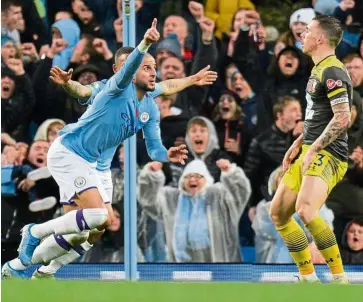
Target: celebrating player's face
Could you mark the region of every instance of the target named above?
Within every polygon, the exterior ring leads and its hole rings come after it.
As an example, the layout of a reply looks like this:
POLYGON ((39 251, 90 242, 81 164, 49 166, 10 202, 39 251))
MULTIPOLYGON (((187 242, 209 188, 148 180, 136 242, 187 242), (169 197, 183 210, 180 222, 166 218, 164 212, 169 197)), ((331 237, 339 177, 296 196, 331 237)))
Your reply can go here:
POLYGON ((318 22, 314 20, 307 26, 305 31, 301 34, 303 46, 303 52, 306 54, 311 54, 311 52, 315 50, 317 46, 317 41, 321 35, 321 33, 318 22))
POLYGON ((150 55, 148 55, 144 57, 143 61, 138 70, 136 74, 135 83, 136 86, 146 91, 152 91, 155 89, 156 77, 156 64, 155 59, 150 55))

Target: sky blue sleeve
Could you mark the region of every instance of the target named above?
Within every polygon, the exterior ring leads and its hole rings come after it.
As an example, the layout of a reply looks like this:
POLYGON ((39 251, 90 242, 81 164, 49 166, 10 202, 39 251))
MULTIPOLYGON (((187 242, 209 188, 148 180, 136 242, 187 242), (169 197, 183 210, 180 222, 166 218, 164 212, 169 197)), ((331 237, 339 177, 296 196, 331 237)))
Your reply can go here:
POLYGON ((160 129, 160 113, 155 102, 151 111, 151 115, 149 120, 143 129, 144 136, 148 154, 150 158, 154 161, 164 162, 168 162, 167 149, 163 146, 161 138, 160 129))
POLYGON ((78 99, 79 104, 84 105, 92 105, 94 99, 99 92, 104 88, 107 81, 108 80, 101 80, 103 81, 98 81, 91 84, 85 86, 91 89, 91 96, 87 99, 78 99))
POLYGON ((154 91, 149 92, 149 95, 153 98, 155 98, 163 94, 163 91, 161 86, 160 83, 156 83, 155 86, 155 87, 154 91))
POLYGON ((105 89, 105 93, 110 94, 118 94, 124 90, 131 82, 144 57, 145 53, 140 52, 137 46, 127 58, 124 64, 121 69, 112 76, 107 83, 105 89))

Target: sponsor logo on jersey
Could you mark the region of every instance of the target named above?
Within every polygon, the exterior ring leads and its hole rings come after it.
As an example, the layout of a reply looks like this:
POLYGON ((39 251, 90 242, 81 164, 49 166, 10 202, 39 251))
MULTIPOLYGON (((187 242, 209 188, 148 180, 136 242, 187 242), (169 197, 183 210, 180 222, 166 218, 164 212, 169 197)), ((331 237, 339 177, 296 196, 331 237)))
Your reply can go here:
POLYGON ((81 177, 77 177, 74 182, 74 184, 77 188, 81 188, 81 187, 85 186, 86 182, 85 178, 81 177))
POLYGON ((148 113, 147 112, 143 112, 140 116, 140 118, 141 122, 146 123, 149 119, 150 117, 148 113))
POLYGON ((307 91, 310 93, 314 93, 316 91, 316 87, 318 83, 318 80, 316 79, 309 79, 307 86, 307 91))
POLYGON ((336 81, 332 79, 328 79, 326 82, 326 85, 329 90, 330 90, 336 87, 342 87, 343 84, 341 80, 338 80, 336 81))

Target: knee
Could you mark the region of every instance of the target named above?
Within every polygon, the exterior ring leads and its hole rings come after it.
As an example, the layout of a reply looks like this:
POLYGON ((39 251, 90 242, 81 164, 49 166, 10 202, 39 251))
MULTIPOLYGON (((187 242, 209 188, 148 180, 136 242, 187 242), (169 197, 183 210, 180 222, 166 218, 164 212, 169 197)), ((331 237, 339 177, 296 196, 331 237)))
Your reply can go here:
POLYGON ((318 214, 318 210, 317 210, 308 203, 303 202, 299 202, 296 207, 296 211, 298 215, 305 224, 307 224, 313 220, 318 214))
POLYGON ((273 224, 277 227, 281 226, 285 224, 289 221, 290 217, 285 213, 277 208, 275 207, 271 204, 271 206, 269 210, 269 215, 271 220, 273 224))
POLYGON ((90 209, 85 209, 82 211, 86 213, 86 221, 88 222, 87 218, 93 223, 89 224, 88 225, 91 230, 92 229, 96 227, 102 226, 107 220, 109 215, 108 216, 108 212, 106 208, 88 208, 90 209))
POLYGON ((88 239, 90 231, 84 231, 79 233, 66 235, 63 237, 68 237, 66 238, 70 245, 71 244, 73 246, 77 246, 83 243, 88 239))

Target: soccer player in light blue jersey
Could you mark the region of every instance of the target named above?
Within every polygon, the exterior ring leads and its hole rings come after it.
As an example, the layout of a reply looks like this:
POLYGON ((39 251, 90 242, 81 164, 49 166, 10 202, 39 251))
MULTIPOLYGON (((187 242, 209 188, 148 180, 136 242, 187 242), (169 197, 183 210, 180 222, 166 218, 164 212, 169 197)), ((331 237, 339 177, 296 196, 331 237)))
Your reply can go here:
MULTIPOLYGON (((13 270, 21 270, 32 262, 31 256, 40 239, 52 234, 57 234, 57 236, 49 236, 44 242, 45 247, 50 246, 55 242, 65 250, 85 242, 88 237, 88 229, 101 228, 108 220, 107 210, 103 206, 104 202, 110 201, 95 171, 95 162, 108 152, 106 159, 112 158, 115 148, 126 138, 134 134, 138 129, 143 129, 150 157, 154 160, 183 162, 186 157, 185 146, 166 150, 161 144, 158 126, 159 113, 156 105, 146 91, 153 90, 155 83, 155 62, 152 57, 145 57, 142 61, 143 54, 147 48, 158 36, 154 20, 152 28, 145 34, 145 39, 129 57, 126 61, 123 69, 105 83, 104 88, 94 99, 94 104, 81 118, 77 124, 70 127, 70 131, 64 134, 58 141, 53 144, 53 151, 49 155, 49 169, 60 186, 62 202, 68 202, 75 198, 81 210, 71 211, 62 217, 43 224, 26 226, 23 231, 23 239, 20 246, 19 263, 13 264, 13 270), (142 65, 134 80, 133 76, 141 61, 142 65), (71 233, 71 235, 60 236, 71 233)), ((171 94, 198 82, 198 76, 191 79, 187 79, 177 85, 165 84, 171 94)), ((55 251, 46 257, 40 250, 34 263, 46 262, 59 256, 55 251)), ((199 82, 208 82, 200 78, 199 82)), ((12 269, 8 264, 8 270, 12 269)))
MULTIPOLYGON (((72 70, 66 72, 57 67, 53 67, 51 71, 51 78, 53 82, 62 86, 66 90, 69 95, 79 99, 79 104, 91 106, 97 94, 100 93, 105 86, 107 80, 98 81, 90 85, 84 86, 77 82, 71 80, 72 74, 72 70)), ((217 76, 216 72, 208 71, 209 65, 196 74, 186 78, 178 79, 174 79, 155 84, 155 90, 149 94, 154 98, 160 95, 168 95, 176 93, 193 84, 199 86, 210 85, 216 80, 217 76)), ((48 265, 38 268, 33 274, 32 279, 52 278, 55 273, 63 266, 74 261, 76 259, 81 256, 84 251, 88 250, 91 246, 86 243, 92 244, 98 240, 101 233, 93 230, 91 231, 87 241, 81 245, 82 249, 78 247, 71 248, 68 253, 58 258, 51 261, 48 265)), ((114 154, 117 148, 113 148, 103 153, 97 162, 96 170, 105 189, 109 199, 112 203, 112 194, 113 188, 110 167, 114 154)), ((128 55, 133 51, 133 47, 123 47, 117 53, 115 57, 116 64, 115 69, 116 73, 122 67, 128 55)), ((63 128, 60 134, 68 133, 75 124, 71 124, 63 128)), ((109 203, 106 207, 111 218, 113 214, 111 205, 109 203)), ((68 212, 70 208, 65 205, 65 212, 68 212)), ((76 207, 77 203, 71 203, 76 207)))

